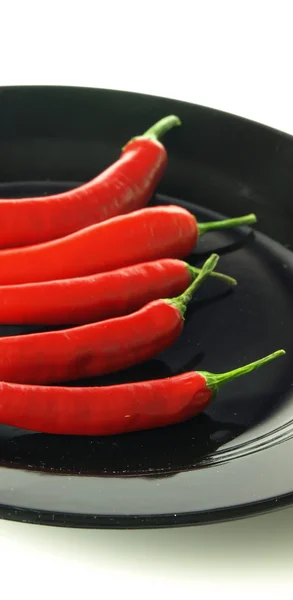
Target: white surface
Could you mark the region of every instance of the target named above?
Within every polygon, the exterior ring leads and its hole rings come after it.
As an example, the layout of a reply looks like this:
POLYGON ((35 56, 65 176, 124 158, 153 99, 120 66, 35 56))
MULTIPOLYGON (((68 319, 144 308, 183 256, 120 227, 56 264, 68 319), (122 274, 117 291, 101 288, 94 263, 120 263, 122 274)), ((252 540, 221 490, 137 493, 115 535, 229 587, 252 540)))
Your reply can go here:
MULTIPOLYGON (((159 593, 164 592, 169 598, 178 597, 178 592, 189 592, 186 598, 209 598, 211 593, 218 599, 242 598, 249 589, 252 600, 257 589, 268 590, 265 595, 258 593, 258 598, 288 598, 282 593, 292 582, 293 533, 292 528, 293 512, 291 508, 265 515, 228 523, 176 529, 128 531, 62 529, 0 521, 1 589, 5 589, 13 574, 13 590, 26 589, 28 585, 36 592, 34 598, 48 599, 60 589, 59 598, 67 598, 66 592, 73 592, 73 598, 80 597, 80 593, 87 590, 99 597, 103 589, 103 598, 114 598, 128 590, 127 597, 143 599, 151 597, 160 598, 159 593)), ((288 597, 292 600, 292 591, 288 597)))
MULTIPOLYGON (((163 2, 150 0, 146 3, 122 1, 97 3, 95 14, 89 2, 10 2, 0 4, 1 33, 0 40, 0 85, 33 84, 79 85, 125 89, 172 97, 215 107, 259 121, 293 134, 292 35, 292 21, 290 11, 285 2, 228 2, 192 1, 192 10, 186 0, 163 2)), ((6 581, 15 595, 23 589, 29 589, 31 598, 61 596, 61 590, 74 598, 84 591, 107 598, 128 590, 128 597, 145 597, 163 592, 171 598, 186 589, 195 596, 207 597, 212 588, 217 598, 243 596, 249 588, 252 598, 265 594, 266 598, 274 597, 277 592, 283 599, 290 596, 282 590, 292 587, 293 537, 293 508, 271 514, 230 523, 172 530, 142 531, 88 531, 59 529, 0 521, 1 592, 6 581)))

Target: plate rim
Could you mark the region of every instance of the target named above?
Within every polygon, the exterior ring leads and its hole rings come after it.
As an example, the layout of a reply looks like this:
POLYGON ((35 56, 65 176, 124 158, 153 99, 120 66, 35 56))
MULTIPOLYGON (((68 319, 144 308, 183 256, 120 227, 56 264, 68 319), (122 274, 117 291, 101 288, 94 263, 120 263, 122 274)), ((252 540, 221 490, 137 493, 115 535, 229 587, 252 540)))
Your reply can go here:
POLYGON ((151 94, 122 89, 76 85, 63 85, 41 84, 43 85, 33 84, 23 85, 0 85, 0 96, 6 90, 18 92, 22 90, 34 90, 38 91, 53 90, 60 90, 71 92, 78 90, 85 92, 96 93, 94 92, 114 93, 118 93, 122 95, 129 95, 144 98, 149 98, 155 100, 160 100, 170 102, 174 102, 179 105, 183 105, 191 107, 195 107, 212 112, 250 124, 278 134, 293 141, 293 133, 291 134, 287 132, 241 115, 206 105, 192 102, 187 100, 183 100, 167 96, 151 94))
POLYGON ((269 513, 290 507, 293 503, 293 491, 269 499, 242 504, 235 506, 205 511, 186 512, 175 515, 171 513, 148 515, 102 515, 43 510, 30 509, 0 504, 0 518, 6 520, 39 525, 84 529, 147 529, 170 528, 212 524, 229 522, 269 513))

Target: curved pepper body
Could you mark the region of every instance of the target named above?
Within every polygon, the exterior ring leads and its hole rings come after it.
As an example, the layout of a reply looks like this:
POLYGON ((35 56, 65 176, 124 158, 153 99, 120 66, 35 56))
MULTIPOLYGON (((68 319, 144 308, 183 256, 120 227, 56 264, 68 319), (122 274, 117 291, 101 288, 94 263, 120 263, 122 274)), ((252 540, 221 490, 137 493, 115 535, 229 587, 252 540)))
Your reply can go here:
POLYGON ((34 386, 0 383, 0 423, 44 433, 79 435, 111 435, 165 426, 183 421, 196 415, 208 405, 212 395, 203 376, 195 371, 167 379, 132 383, 106 387, 75 388, 34 386))
POLYGON ((0 251, 0 285, 9 285, 71 278, 100 273, 144 262, 165 258, 182 258, 188 255, 196 244, 198 235, 198 227, 195 217, 188 211, 177 206, 170 205, 144 209, 111 219, 102 223, 83 229, 65 237, 49 242, 21 248, 0 251))
POLYGON ((32 245, 63 237, 71 233, 94 224, 102 222, 118 215, 125 214, 144 207, 149 201, 165 170, 167 163, 167 154, 165 148, 160 142, 141 137, 127 144, 120 158, 108 168, 92 180, 74 189, 59 194, 34 198, 12 199, 0 199, 0 248, 8 248, 32 245))

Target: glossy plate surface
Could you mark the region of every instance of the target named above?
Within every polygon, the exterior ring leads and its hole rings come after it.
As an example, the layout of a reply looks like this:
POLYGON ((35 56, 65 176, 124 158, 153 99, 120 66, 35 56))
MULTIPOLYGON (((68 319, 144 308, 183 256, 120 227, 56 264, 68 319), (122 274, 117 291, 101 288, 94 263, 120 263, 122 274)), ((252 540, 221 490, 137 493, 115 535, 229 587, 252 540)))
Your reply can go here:
MULTIPOLYGON (((251 212, 257 212, 259 220, 255 233, 249 229, 210 234, 202 238, 190 261, 199 266, 212 250, 221 254, 219 269, 237 278, 240 284, 232 292, 219 282, 208 281, 188 310, 184 333, 174 347, 147 363, 111 377, 95 379, 97 384, 167 376, 194 368, 216 372, 227 371, 284 346, 287 356, 252 374, 227 386, 205 412, 189 422, 163 429, 106 438, 66 437, 35 434, 0 425, 0 517, 26 521, 82 527, 150 527, 200 523, 234 518, 286 505, 293 501, 292 455, 293 451, 293 240, 293 140, 290 136, 246 120, 210 109, 166 99, 113 91, 76 88, 0 88, 0 197, 13 197, 55 192, 67 189, 91 178, 117 158, 124 143, 131 137, 142 132, 164 115, 175 112, 182 120, 183 126, 165 137, 170 159, 167 170, 153 203, 181 203, 195 213, 200 221, 220 216, 235 216, 251 212)), ((0 327, 0 335, 21 334, 38 328, 0 327)))

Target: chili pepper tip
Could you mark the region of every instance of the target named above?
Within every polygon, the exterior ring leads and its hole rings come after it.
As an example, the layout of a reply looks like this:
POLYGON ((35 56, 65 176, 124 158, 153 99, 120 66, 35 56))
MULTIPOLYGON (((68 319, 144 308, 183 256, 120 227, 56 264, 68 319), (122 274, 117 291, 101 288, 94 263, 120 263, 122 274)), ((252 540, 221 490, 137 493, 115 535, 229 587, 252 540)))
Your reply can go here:
POLYGON ((177 116, 173 115, 168 116, 163 118, 156 123, 144 133, 141 137, 146 138, 154 139, 158 140, 166 133, 171 129, 176 126, 181 126, 181 121, 177 116))
MULTIPOLYGON (((141 135, 133 137, 130 141, 142 139, 148 139, 156 141, 160 139, 164 135, 175 126, 181 126, 181 120, 175 115, 170 115, 163 118, 157 122, 151 127, 141 135)), ((122 149, 123 152, 129 142, 127 142, 122 149)))
POLYGON ((180 312, 183 319, 186 311, 187 306, 196 290, 200 287, 205 280, 211 273, 217 265, 220 256, 214 253, 207 259, 200 271, 198 275, 187 289, 180 296, 170 299, 166 299, 166 302, 177 308, 180 312))
POLYGON ((200 236, 206 233, 214 230, 218 230, 236 227, 255 224, 257 222, 257 218, 255 214, 251 213, 251 214, 241 217, 237 217, 232 219, 209 222, 198 223, 198 231, 200 236))
MULTIPOLYGON (((228 285, 232 286, 236 286, 238 284, 236 279, 232 277, 217 271, 211 271, 209 275, 222 281, 228 285)), ((191 275, 193 279, 197 277, 201 271, 201 269, 197 267, 190 265, 187 263, 185 263, 187 268, 191 275)))
POLYGON ((236 378, 249 373, 255 370, 277 358, 286 354, 286 352, 284 349, 280 349, 264 357, 253 362, 228 372, 220 374, 216 374, 207 372, 201 372, 199 373, 205 377, 207 387, 210 388, 213 394, 216 394, 219 388, 224 384, 236 378))

